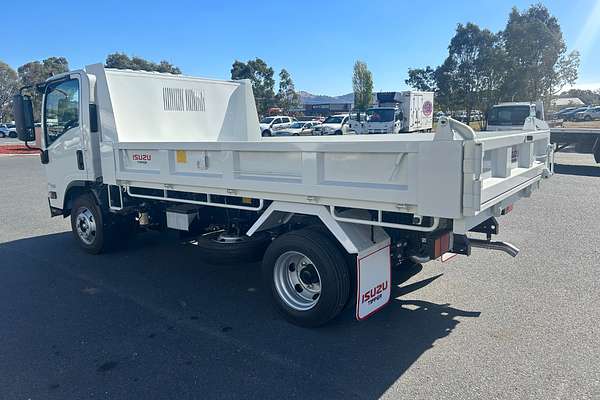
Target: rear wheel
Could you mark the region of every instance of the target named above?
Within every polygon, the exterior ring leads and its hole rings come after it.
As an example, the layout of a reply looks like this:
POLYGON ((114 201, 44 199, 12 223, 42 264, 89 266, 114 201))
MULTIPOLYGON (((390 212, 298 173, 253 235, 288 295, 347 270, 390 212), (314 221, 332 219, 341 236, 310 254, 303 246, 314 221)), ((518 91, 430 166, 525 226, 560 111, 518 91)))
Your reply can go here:
POLYGON ((336 244, 328 235, 313 229, 304 229, 287 233, 277 238, 268 248, 263 259, 263 276, 265 283, 269 288, 278 310, 291 322, 300 326, 313 327, 322 325, 334 318, 342 311, 349 297, 350 291, 350 275, 345 257, 336 244))

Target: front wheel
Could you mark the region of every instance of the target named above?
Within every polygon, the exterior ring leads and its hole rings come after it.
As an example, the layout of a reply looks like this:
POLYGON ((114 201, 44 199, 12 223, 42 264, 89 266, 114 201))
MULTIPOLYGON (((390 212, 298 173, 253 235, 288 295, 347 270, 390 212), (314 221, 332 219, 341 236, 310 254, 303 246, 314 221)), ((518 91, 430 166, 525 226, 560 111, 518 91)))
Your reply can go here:
POLYGON ((265 130, 262 132, 262 136, 264 137, 268 137, 272 136, 271 131, 269 130, 265 130))
POLYGON ((104 219, 101 210, 92 195, 88 194, 83 194, 75 200, 71 213, 71 226, 74 237, 80 246, 87 252, 93 254, 101 253, 105 247, 105 232, 104 219))
POLYGON ((282 313, 284 317, 294 324, 307 327, 314 327, 322 325, 334 318, 342 311, 349 297, 351 284, 349 270, 344 255, 335 242, 327 234, 311 229, 305 229, 284 234, 277 238, 267 249, 262 265, 264 282, 269 288, 278 310, 282 313))

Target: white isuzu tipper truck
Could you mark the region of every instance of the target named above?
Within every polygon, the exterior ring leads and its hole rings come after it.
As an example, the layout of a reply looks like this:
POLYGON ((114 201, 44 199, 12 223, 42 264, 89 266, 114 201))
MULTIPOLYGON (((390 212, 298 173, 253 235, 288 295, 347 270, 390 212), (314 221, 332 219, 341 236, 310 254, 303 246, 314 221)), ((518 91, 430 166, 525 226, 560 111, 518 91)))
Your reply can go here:
POLYGON ((81 70, 58 75, 33 88, 23 88, 13 99, 19 138, 27 142, 35 140, 31 91, 43 93, 41 160, 47 172, 50 215, 70 217, 75 240, 89 253, 99 253, 115 241, 140 229, 177 229, 199 248, 198 258, 210 263, 261 260, 265 282, 279 310, 291 321, 302 326, 320 326, 339 314, 346 304, 354 305, 357 319, 364 319, 388 303, 391 292, 391 266, 403 262, 423 263, 449 253, 469 255, 472 247, 501 250, 514 256, 518 250, 510 244, 490 240, 498 231, 497 217, 507 213, 519 198, 529 196, 550 173, 551 150, 548 129, 539 129, 534 118, 528 118, 522 130, 478 133, 460 122, 441 117, 436 133, 261 138, 250 81, 222 81, 167 74, 107 69, 98 63, 81 70), (470 231, 484 234, 486 238, 469 238, 470 231))

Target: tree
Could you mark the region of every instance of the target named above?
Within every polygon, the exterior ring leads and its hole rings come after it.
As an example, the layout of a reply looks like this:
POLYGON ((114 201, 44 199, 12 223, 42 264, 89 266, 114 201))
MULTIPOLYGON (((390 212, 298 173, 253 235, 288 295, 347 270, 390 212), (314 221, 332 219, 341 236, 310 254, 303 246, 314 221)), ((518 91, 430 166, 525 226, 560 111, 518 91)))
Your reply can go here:
POLYGON ((273 69, 266 64, 262 59, 257 58, 254 60, 250 60, 246 63, 237 60, 232 64, 231 75, 231 80, 245 79, 249 79, 252 83, 257 110, 260 115, 265 115, 270 107, 275 104, 275 95, 274 88, 275 82, 273 78, 274 73, 273 69))
POLYGON ((418 68, 408 70, 408 74, 409 78, 405 80, 405 83, 412 88, 421 91, 427 91, 436 92, 437 90, 436 70, 429 66, 426 66, 424 69, 418 68))
POLYGON ((7 118, 9 113, 9 104, 11 100, 12 95, 16 92, 17 88, 17 73, 7 64, 1 61, 0 62, 0 121, 5 121, 5 118, 7 118))
POLYGON ((354 65, 353 80, 352 78, 354 95, 354 107, 359 110, 364 111, 370 106, 373 94, 373 81, 371 72, 369 71, 365 62, 357 60, 354 65))
POLYGON ((496 82, 492 82, 492 77, 495 73, 496 58, 499 52, 494 51, 498 43, 498 38, 491 32, 472 23, 467 23, 466 25, 458 24, 455 35, 451 40, 449 47, 449 55, 440 72, 444 74, 444 78, 448 81, 441 86, 452 94, 453 105, 463 107, 466 111, 468 123, 470 119, 471 111, 480 108, 486 108, 490 105, 485 103, 494 98, 493 93, 496 88, 496 82))
MULTIPOLYGON (((41 61, 31 61, 21 66, 17 69, 19 82, 19 86, 26 86, 33 85, 44 82, 47 79, 52 76, 69 71, 69 67, 67 59, 63 57, 50 57, 41 61)), ((33 104, 34 118, 39 121, 41 111, 41 96, 34 94, 32 100, 33 104)))
POLYGON ((552 15, 543 4, 535 4, 522 13, 516 8, 512 9, 503 35, 506 52, 509 62, 507 85, 507 89, 521 99, 532 100, 544 99, 546 103, 568 84, 572 84, 576 81, 579 62, 579 53, 575 51, 567 54, 567 49, 558 20, 552 15))
POLYGON ((108 68, 153 71, 164 73, 181 74, 181 69, 164 60, 161 60, 158 64, 154 62, 135 56, 131 58, 125 54, 116 52, 108 55, 106 61, 105 66, 108 68))
POLYGON ((292 109, 298 107, 300 104, 300 99, 298 94, 295 90, 295 86, 290 75, 286 69, 282 69, 279 74, 279 89, 276 97, 279 107, 288 112, 292 109))
POLYGON ((548 107, 550 99, 558 93, 567 85, 572 84, 576 81, 580 55, 576 52, 566 53, 566 46, 558 22, 543 5, 537 4, 521 13, 515 8, 511 11, 505 30, 495 34, 472 23, 459 24, 448 48, 450 54, 438 68, 408 69, 409 78, 405 82, 410 86, 419 90, 435 90, 437 104, 452 110, 478 108, 483 111, 501 101, 532 101, 543 99, 548 107))

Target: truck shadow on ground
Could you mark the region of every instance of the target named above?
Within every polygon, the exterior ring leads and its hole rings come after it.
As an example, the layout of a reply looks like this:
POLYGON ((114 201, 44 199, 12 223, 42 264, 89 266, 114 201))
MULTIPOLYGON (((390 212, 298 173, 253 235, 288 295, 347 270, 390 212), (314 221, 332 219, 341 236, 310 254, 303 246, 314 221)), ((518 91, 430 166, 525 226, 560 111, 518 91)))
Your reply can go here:
POLYGON ((557 174, 574 175, 579 176, 600 177, 600 166, 582 165, 554 164, 554 172, 557 174))
MULTIPOLYGON (((340 318, 319 329, 304 329, 288 324, 274 311, 262 285, 258 264, 222 266, 203 265, 201 253, 194 246, 177 243, 163 234, 140 234, 125 250, 95 256, 87 255, 77 248, 69 233, 61 233, 0 244, 0 252, 4 265, 0 270, 0 290, 6 294, 0 300, 11 303, 11 291, 47 298, 42 309, 18 308, 18 301, 0 307, 1 313, 19 313, 19 318, 39 318, 45 329, 45 336, 39 340, 47 344, 48 353, 36 352, 29 365, 42 365, 51 355, 50 343, 64 343, 61 352, 76 353, 78 344, 63 341, 63 335, 75 335, 96 344, 65 367, 67 375, 82 376, 78 381, 62 382, 58 376, 37 391, 47 399, 49 390, 59 398, 69 389, 71 396, 127 384, 129 398, 139 398, 146 394, 173 393, 169 388, 189 387, 189 398, 243 397, 280 398, 374 398, 380 396, 397 381, 408 368, 440 339, 450 335, 462 318, 477 318, 480 313, 414 299, 415 292, 438 279, 442 275, 406 282, 421 271, 420 267, 406 268, 393 273, 393 299, 387 307, 366 321, 355 322, 353 306, 349 306, 340 318), (177 370, 177 378, 173 382, 153 379, 168 370, 177 370), (213 378, 200 389, 191 385, 199 373, 213 378), (10 275, 28 272, 29 278, 14 279, 19 284, 11 285, 10 275), (91 295, 97 300, 83 312, 80 307, 91 295), (136 361, 127 356, 132 350, 146 356, 136 361), (248 365, 240 366, 239 352, 248 365), (226 394, 221 393, 224 385, 231 391, 226 394), (214 341, 215 345, 202 347, 205 343, 214 341), (103 378, 96 383, 99 372, 103 378), (63 289, 72 299, 62 294, 63 289)), ((9 331, 19 347, 33 346, 18 323, 9 331)), ((45 382, 47 372, 33 368, 29 373, 38 375, 38 381, 45 382)), ((20 376, 19 385, 27 387, 27 378, 20 376)), ((37 321, 30 321, 23 326, 30 326, 37 321)))

